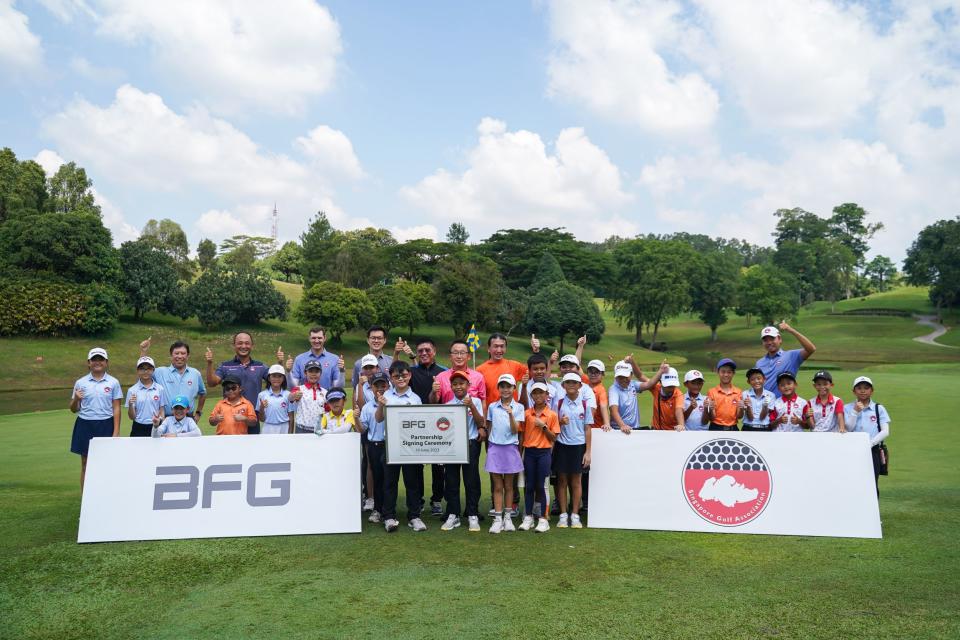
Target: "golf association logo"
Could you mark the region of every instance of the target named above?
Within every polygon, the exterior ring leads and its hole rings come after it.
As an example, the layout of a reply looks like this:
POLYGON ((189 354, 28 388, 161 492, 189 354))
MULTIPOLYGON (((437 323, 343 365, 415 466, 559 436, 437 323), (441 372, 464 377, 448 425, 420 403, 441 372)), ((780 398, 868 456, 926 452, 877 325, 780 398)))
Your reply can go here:
POLYGON ((451 428, 451 424, 450 420, 445 417, 440 417, 436 423, 436 427, 439 431, 444 432, 451 428))
POLYGON ((683 472, 682 482, 684 495, 688 503, 697 515, 712 524, 730 527, 743 525, 757 518, 769 503, 772 486, 772 476, 766 462, 757 450, 741 441, 729 439, 716 439, 702 444, 688 457, 683 472))

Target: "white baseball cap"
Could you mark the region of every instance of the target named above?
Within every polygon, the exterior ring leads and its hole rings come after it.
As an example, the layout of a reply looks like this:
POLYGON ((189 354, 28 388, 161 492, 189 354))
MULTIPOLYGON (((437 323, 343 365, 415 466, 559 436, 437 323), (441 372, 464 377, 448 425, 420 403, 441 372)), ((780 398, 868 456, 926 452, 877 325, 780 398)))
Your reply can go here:
POLYGON ((680 383, 677 369, 670 367, 667 372, 661 375, 660 382, 662 387, 678 387, 680 383))
POLYGON ((762 329, 761 334, 761 338, 766 337, 780 337, 780 332, 776 327, 772 326, 767 326, 762 329))
POLYGON ((502 383, 507 383, 512 386, 516 386, 516 381, 513 375, 507 373, 500 375, 497 382, 498 386, 502 383))
POLYGON ((574 381, 582 384, 582 379, 578 373, 572 372, 568 372, 562 377, 562 382, 574 381))
POLYGON ((853 382, 852 387, 856 387, 858 384, 863 383, 869 384, 872 388, 874 386, 871 379, 866 376, 858 376, 853 382))
POLYGON ((623 376, 630 377, 633 371, 631 365, 621 360, 616 363, 614 367, 614 372, 616 377, 623 376))
POLYGON ((529 391, 532 392, 536 390, 542 390, 546 392, 549 392, 548 386, 543 382, 535 382, 530 385, 529 391))
POLYGON ((690 370, 685 374, 684 378, 684 382, 689 382, 695 380, 705 380, 703 374, 698 370, 690 370))
POLYGON ((574 364, 579 367, 580 363, 578 359, 575 355, 571 354, 567 354, 560 358, 559 363, 570 363, 574 364))
POLYGON ((598 359, 594 359, 589 361, 586 368, 595 368, 601 372, 601 373, 605 372, 605 365, 603 361, 598 359))
POLYGON ((376 356, 372 354, 365 354, 361 359, 360 364, 361 368, 365 366, 378 366, 379 362, 376 356))
POLYGON ((146 364, 153 368, 156 368, 154 360, 148 356, 143 356, 138 359, 136 367, 139 368, 141 365, 146 364))
POLYGON ((268 375, 279 374, 286 376, 286 372, 282 364, 273 364, 268 371, 268 375))
POLYGON ((96 356, 99 356, 107 360, 109 359, 106 350, 100 347, 96 347, 89 350, 87 359, 89 360, 96 356))

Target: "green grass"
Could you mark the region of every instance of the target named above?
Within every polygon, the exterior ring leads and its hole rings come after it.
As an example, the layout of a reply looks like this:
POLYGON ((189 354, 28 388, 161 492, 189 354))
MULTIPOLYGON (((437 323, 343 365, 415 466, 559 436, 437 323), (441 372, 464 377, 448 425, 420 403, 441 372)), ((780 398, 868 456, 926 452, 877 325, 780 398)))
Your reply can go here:
MULTIPOLYGON (((960 545, 960 473, 955 461, 960 452, 952 417, 960 411, 958 396, 934 397, 934 390, 960 373, 958 364, 881 365, 867 370, 893 419, 892 476, 881 479, 884 540, 864 540, 604 530, 553 530, 546 535, 440 532, 436 521, 420 536, 404 530, 392 535, 366 523, 363 534, 76 545, 79 508, 78 459, 68 452, 72 416, 64 411, 0 417, 0 638, 143 638, 494 637, 525 635, 553 638, 631 637, 830 638, 943 638, 960 636, 960 545)), ((845 398, 854 372, 838 372, 837 387, 845 398)), ((482 505, 489 496, 484 480, 482 505)))

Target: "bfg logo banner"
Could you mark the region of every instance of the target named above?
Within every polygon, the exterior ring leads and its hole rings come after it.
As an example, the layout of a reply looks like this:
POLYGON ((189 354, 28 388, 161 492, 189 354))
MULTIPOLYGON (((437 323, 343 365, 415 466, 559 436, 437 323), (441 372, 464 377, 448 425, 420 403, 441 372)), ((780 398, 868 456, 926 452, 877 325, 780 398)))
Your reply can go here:
POLYGON ((211 436, 177 439, 95 438, 91 445, 78 534, 78 542, 361 532, 360 486, 360 434, 350 433, 319 438, 312 434, 273 436, 211 436))
MULTIPOLYGON (((197 505, 198 496, 201 492, 200 469, 194 466, 161 466, 156 468, 156 476, 186 476, 190 479, 185 482, 169 482, 155 485, 153 497, 153 510, 191 509, 197 505), (186 493, 187 498, 169 498, 171 494, 178 496, 186 493)), ((291 463, 261 463, 252 465, 247 469, 245 495, 247 504, 253 507, 283 506, 290 501, 290 477, 271 480, 270 488, 276 490, 278 494, 271 496, 257 496, 257 480, 259 475, 280 472, 290 472, 291 463)), ((243 491, 243 483, 239 480, 218 480, 216 476, 237 476, 242 474, 243 464, 219 464, 209 466, 203 471, 202 494, 202 508, 207 509, 212 507, 214 492, 243 491)))

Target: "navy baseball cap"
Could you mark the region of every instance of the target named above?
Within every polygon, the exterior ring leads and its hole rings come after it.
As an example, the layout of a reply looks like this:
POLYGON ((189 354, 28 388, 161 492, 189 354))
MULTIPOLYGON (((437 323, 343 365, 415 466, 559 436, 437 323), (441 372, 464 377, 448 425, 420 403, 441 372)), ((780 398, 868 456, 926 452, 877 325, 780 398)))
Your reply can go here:
POLYGON ((727 358, 722 358, 718 363, 715 369, 718 370, 724 366, 729 366, 736 370, 737 366, 734 360, 727 358))
POLYGON ((312 369, 322 369, 322 366, 320 362, 316 360, 309 360, 304 367, 304 372, 312 369))
POLYGON ((765 375, 761 369, 755 367, 747 370, 745 376, 748 381, 753 374, 758 373, 765 376, 765 375))
POLYGON ((383 382, 389 384, 389 378, 386 374, 379 370, 371 376, 370 381, 371 386, 377 382, 383 382))
POLYGON ((829 382, 833 382, 832 376, 829 371, 823 370, 818 370, 814 375, 812 380, 815 382, 819 379, 823 379, 829 382))
POLYGON ((792 372, 788 371, 784 371, 779 374, 776 379, 779 384, 780 379, 788 378, 792 380, 796 381, 796 377, 792 372))
POLYGON ((234 374, 230 373, 225 376, 222 380, 223 385, 231 384, 235 384, 239 386, 241 385, 241 381, 239 377, 234 374))

